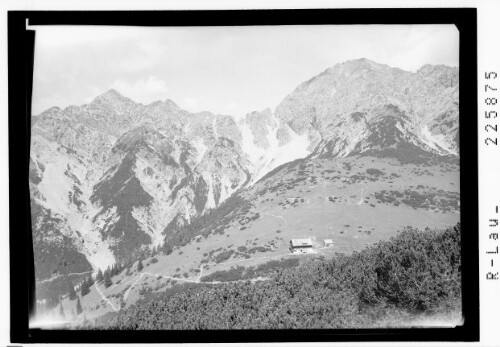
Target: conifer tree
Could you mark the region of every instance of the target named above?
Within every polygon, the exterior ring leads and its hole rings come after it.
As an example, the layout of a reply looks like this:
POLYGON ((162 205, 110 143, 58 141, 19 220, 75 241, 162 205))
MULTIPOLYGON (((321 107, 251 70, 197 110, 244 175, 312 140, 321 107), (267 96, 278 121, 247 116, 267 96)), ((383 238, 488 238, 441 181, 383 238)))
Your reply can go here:
POLYGON ((96 282, 99 283, 103 281, 104 279, 103 273, 101 269, 99 269, 99 270, 96 277, 96 282))
POLYGON ((137 266, 137 269, 139 272, 143 270, 143 267, 142 260, 140 259, 137 266))
POLYGON ((75 290, 74 291, 74 286, 72 282, 70 280, 69 285, 69 295, 68 295, 70 300, 75 300, 77 296, 75 290))
POLYGON ((93 280, 91 276, 87 278, 86 278, 83 282, 81 286, 81 295, 82 297, 86 295, 90 292, 90 288, 93 284, 93 280))
POLYGON ((82 297, 88 294, 89 290, 88 286, 87 285, 87 281, 88 280, 84 279, 80 286, 81 295, 82 297))
POLYGON ((170 244, 166 241, 165 242, 163 246, 163 253, 166 255, 172 254, 173 250, 170 244))
POLYGON ((80 315, 82 312, 83 311, 81 305, 80 298, 78 297, 77 296, 76 312, 77 315, 80 315))
POLYGON ((110 287, 113 283, 111 279, 110 271, 106 271, 104 275, 104 284, 106 288, 110 287))

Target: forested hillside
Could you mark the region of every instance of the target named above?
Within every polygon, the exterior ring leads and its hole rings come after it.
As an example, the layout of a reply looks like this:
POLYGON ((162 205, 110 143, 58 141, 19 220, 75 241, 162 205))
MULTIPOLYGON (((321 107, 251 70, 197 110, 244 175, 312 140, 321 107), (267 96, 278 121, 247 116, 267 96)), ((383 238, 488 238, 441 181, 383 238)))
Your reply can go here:
POLYGON ((410 325, 417 325, 423 319, 439 317, 455 318, 458 324, 461 317, 461 262, 460 241, 461 225, 444 230, 422 230, 407 228, 399 232, 397 236, 350 255, 339 254, 330 260, 312 259, 294 267, 278 269, 269 279, 255 282, 245 281, 212 285, 200 284, 185 286, 177 285, 163 293, 153 295, 122 311, 103 324, 109 329, 243 329, 338 328, 359 328, 410 325))

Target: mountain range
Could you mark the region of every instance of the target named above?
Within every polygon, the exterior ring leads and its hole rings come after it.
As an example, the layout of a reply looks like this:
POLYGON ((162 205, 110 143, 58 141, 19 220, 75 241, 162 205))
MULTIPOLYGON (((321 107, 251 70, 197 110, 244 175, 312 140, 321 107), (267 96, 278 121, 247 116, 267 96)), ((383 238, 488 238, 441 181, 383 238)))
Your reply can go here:
MULTIPOLYGON (((133 101, 112 89, 81 106, 53 107, 32 118, 29 185, 30 189, 36 276, 37 281, 60 275, 103 269, 115 263, 135 260, 150 249, 160 246, 203 216, 216 215, 219 209, 225 209, 235 196, 250 201, 259 199, 273 187, 289 183, 298 177, 290 171, 293 165, 302 164, 302 171, 315 163, 352 163, 352 159, 369 160, 392 160, 402 166, 413 165, 457 164, 459 160, 458 122, 459 108, 458 67, 425 65, 415 72, 405 71, 365 59, 358 59, 337 64, 298 86, 274 110, 268 109, 249 113, 242 119, 206 112, 192 113, 182 109, 171 100, 158 101, 145 105, 133 101)), ((344 173, 335 180, 343 182, 351 177, 344 173)))

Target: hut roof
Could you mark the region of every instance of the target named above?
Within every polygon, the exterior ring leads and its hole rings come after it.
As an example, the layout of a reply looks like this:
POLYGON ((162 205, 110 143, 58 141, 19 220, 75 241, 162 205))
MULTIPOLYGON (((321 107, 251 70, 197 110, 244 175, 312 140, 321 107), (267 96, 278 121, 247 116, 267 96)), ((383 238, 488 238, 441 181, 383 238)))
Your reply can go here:
POLYGON ((311 247, 313 246, 312 241, 311 239, 292 239, 291 242, 292 247, 311 247))

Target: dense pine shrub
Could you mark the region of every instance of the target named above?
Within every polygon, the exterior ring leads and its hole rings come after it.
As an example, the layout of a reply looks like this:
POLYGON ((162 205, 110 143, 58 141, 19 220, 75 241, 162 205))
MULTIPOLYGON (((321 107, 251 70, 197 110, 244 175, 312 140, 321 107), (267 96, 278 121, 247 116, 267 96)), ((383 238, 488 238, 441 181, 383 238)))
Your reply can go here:
MULTIPOLYGON (((300 265, 276 270, 269 280, 252 283, 248 281, 210 285, 177 286, 160 295, 155 295, 124 310, 108 321, 106 327, 112 329, 229 329, 252 328, 258 329, 319 328, 354 328, 378 326, 395 317, 409 319, 423 315, 456 313, 461 307, 461 278, 460 225, 443 231, 406 229, 390 240, 382 242, 352 255, 339 255, 329 260, 306 261, 300 265)), ((242 268, 237 268, 230 274, 236 278, 241 276, 242 268)), ((265 265, 275 268, 278 263, 265 265)))
POLYGON ((299 262, 299 258, 287 258, 289 259, 273 260, 269 261, 256 267, 246 267, 240 266, 227 270, 214 272, 201 278, 201 282, 227 282, 245 280, 264 276, 268 276, 275 271, 298 266, 299 262))

